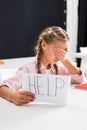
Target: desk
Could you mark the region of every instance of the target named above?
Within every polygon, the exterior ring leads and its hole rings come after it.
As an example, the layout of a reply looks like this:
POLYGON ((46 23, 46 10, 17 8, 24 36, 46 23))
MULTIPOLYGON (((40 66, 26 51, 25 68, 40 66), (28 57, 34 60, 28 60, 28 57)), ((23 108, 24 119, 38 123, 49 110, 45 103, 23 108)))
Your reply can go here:
POLYGON ((17 106, 1 98, 0 99, 0 130, 87 130, 87 91, 76 89, 71 87, 70 92, 69 100, 67 105, 65 106, 60 107, 55 105, 33 103, 22 106, 17 106))
POLYGON ((16 58, 8 59, 4 59, 5 64, 0 64, 0 69, 5 68, 18 68, 27 63, 29 62, 27 61, 29 61, 33 58, 35 57, 24 57, 22 58, 16 58))
MULTIPOLYGON (((22 106, 17 106, 1 98, 0 99, 0 130, 87 130, 87 91, 76 89, 72 86, 70 89, 70 93, 68 103, 66 106, 58 107, 60 106, 45 104, 37 103, 33 103, 22 106)), ((19 59, 10 59, 4 60, 5 62, 5 64, 0 66, 0 68, 17 68, 21 66, 23 64, 27 62, 31 58, 25 58, 19 59)))
POLYGON ((14 75, 18 68, 27 63, 32 59, 35 57, 24 57, 22 58, 16 58, 8 59, 4 59, 5 64, 0 64, 0 82, 5 79, 8 78, 12 77, 14 75))

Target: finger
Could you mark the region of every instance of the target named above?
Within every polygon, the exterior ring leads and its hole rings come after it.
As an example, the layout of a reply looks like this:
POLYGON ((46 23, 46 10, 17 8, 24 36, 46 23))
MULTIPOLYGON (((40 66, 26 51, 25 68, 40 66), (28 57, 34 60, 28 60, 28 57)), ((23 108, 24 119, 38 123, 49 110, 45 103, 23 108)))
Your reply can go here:
POLYGON ((29 96, 23 95, 22 97, 21 95, 21 100, 29 101, 33 101, 35 98, 31 96, 29 96))
POLYGON ((58 51, 56 52, 55 53, 56 57, 59 58, 66 56, 62 53, 58 51))
POLYGON ((54 48, 54 52, 58 52, 66 54, 68 52, 66 50, 59 48, 55 49, 54 48))
POLYGON ((63 59, 65 57, 66 53, 64 53, 61 51, 56 51, 55 54, 59 59, 63 59))
POLYGON ((34 101, 34 98, 28 97, 30 98, 22 97, 24 96, 20 97, 19 97, 17 101, 14 103, 19 105, 29 103, 34 101))
POLYGON ((62 50, 57 50, 55 51, 58 55, 59 54, 65 55, 66 53, 66 51, 62 50))
POLYGON ((24 100, 14 103, 19 106, 22 105, 24 105, 32 102, 34 101, 22 101, 24 100))
POLYGON ((23 95, 26 95, 31 96, 35 98, 35 94, 27 91, 20 91, 19 93, 23 95))

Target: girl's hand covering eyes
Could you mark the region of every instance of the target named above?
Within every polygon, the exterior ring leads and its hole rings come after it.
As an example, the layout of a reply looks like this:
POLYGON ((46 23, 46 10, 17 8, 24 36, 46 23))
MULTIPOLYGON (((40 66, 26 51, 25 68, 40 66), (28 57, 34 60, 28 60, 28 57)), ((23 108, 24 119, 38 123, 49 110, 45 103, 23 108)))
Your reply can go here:
POLYGON ((67 51, 60 48, 56 48, 58 49, 54 48, 53 51, 55 55, 58 60, 63 61, 65 59, 67 52, 67 51))

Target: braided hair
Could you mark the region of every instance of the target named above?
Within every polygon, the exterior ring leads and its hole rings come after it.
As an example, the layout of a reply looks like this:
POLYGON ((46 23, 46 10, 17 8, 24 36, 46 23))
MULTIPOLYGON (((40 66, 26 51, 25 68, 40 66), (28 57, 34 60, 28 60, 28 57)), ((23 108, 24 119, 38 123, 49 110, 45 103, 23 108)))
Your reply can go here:
MULTIPOLYGON (((51 26, 49 27, 48 27, 42 31, 38 38, 36 48, 35 46, 35 50, 37 55, 37 73, 41 73, 40 68, 41 64, 41 60, 40 60, 43 53, 43 48, 42 50, 41 44, 43 40, 48 44, 50 44, 57 40, 64 41, 65 42, 69 41, 69 37, 66 31, 60 27, 56 26, 51 26)), ((54 74, 58 74, 58 68, 56 64, 53 65, 56 73, 54 74)), ((50 66, 50 63, 48 67, 50 68, 51 64, 50 66)))

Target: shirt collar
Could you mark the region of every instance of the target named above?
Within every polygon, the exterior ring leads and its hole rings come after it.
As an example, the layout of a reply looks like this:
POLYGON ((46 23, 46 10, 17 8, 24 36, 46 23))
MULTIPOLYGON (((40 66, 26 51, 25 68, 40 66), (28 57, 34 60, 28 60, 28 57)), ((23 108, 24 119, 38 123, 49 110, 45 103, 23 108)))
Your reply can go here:
MULTIPOLYGON (((41 61, 41 68, 40 69, 42 73, 46 73, 46 69, 47 70, 41 61)), ((51 73, 54 74, 55 74, 55 70, 53 66, 53 64, 50 69, 51 73)))
MULTIPOLYGON (((46 69, 47 70, 41 61, 41 68, 40 66, 41 73, 46 73, 46 69)), ((50 69, 53 75, 54 74, 56 73, 54 68, 52 64, 50 69)), ((36 63, 37 61, 37 54, 36 56, 36 63)))

